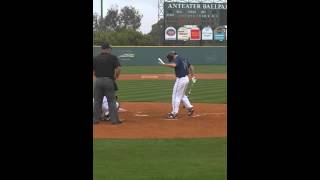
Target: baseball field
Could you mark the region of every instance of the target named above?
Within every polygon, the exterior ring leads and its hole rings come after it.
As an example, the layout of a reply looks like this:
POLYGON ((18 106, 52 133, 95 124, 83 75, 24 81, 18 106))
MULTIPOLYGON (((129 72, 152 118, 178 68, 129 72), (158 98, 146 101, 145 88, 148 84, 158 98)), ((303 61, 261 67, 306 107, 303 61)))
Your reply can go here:
POLYGON ((174 80, 173 69, 157 66, 123 66, 118 84, 119 89, 117 93, 120 103, 119 117, 125 123, 115 126, 107 122, 102 122, 93 126, 93 168, 94 180, 193 180, 197 179, 206 180, 226 180, 227 168, 226 158, 227 146, 226 136, 227 130, 227 78, 225 65, 195 65, 197 81, 192 87, 190 99, 196 111, 190 118, 181 106, 178 118, 174 120, 166 120, 166 116, 171 110, 171 97, 174 80))

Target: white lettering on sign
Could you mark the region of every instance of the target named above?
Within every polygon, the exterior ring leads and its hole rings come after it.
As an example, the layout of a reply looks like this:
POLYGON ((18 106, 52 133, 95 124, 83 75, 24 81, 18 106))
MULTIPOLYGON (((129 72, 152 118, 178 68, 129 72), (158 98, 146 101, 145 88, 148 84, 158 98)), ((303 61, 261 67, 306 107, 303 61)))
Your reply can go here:
POLYGON ((227 3, 200 3, 196 4, 192 3, 167 3, 167 8, 170 9, 227 9, 227 3))

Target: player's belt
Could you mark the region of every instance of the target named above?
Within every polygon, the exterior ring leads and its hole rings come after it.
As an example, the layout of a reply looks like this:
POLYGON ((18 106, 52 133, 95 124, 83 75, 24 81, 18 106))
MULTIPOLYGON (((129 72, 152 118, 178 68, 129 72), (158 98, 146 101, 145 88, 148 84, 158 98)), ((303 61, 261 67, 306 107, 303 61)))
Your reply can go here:
POLYGON ((182 78, 187 76, 186 74, 185 76, 179 77, 177 75, 177 78, 182 78))
POLYGON ((113 77, 95 77, 98 78, 104 78, 113 79, 113 77))

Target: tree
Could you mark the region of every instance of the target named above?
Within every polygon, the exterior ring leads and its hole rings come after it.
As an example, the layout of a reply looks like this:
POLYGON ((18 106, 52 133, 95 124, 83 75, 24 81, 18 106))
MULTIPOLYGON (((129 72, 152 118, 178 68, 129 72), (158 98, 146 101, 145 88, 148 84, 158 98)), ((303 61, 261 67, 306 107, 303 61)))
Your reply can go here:
POLYGON ((118 8, 119 7, 115 6, 108 9, 106 17, 103 20, 103 24, 105 32, 106 31, 116 31, 120 29, 120 17, 118 12, 118 8))
POLYGON ((140 32, 130 29, 121 29, 121 30, 114 32, 94 32, 93 35, 93 44, 96 45, 101 45, 101 43, 106 41, 113 45, 153 45, 151 42, 151 36, 149 35, 144 35, 140 32))
POLYGON ((121 25, 122 28, 129 29, 137 30, 141 25, 141 20, 143 16, 143 15, 139 13, 140 12, 133 7, 131 6, 126 6, 121 9, 120 17, 121 25))
POLYGON ((98 31, 99 25, 98 16, 95 12, 93 15, 93 30, 94 32, 98 31))
POLYGON ((157 23, 152 25, 152 29, 150 33, 149 33, 151 40, 152 44, 157 45, 162 45, 164 42, 164 26, 163 28, 164 20, 162 19, 160 19, 157 23))
POLYGON ((122 29, 130 29, 137 30, 141 25, 141 20, 143 16, 144 15, 140 14, 138 10, 137 10, 133 7, 126 6, 121 9, 119 13, 117 4, 116 5, 111 7, 111 8, 107 10, 107 14, 103 19, 99 19, 97 14, 94 14, 94 31, 112 32, 121 30, 122 29))

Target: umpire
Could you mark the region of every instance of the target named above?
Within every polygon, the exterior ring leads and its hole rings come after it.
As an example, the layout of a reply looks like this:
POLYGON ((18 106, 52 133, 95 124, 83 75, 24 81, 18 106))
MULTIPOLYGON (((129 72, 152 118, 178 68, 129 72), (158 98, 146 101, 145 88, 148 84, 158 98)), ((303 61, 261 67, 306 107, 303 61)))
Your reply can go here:
POLYGON ((111 54, 112 47, 107 43, 103 43, 101 46, 101 53, 93 58, 93 70, 96 76, 96 80, 94 90, 94 99, 93 122, 95 124, 100 122, 102 109, 103 97, 106 96, 108 100, 109 111, 110 119, 112 124, 120 124, 122 123, 119 119, 118 113, 116 105, 116 99, 115 92, 117 89, 115 81, 119 77, 120 73, 120 63, 117 57, 111 54))

